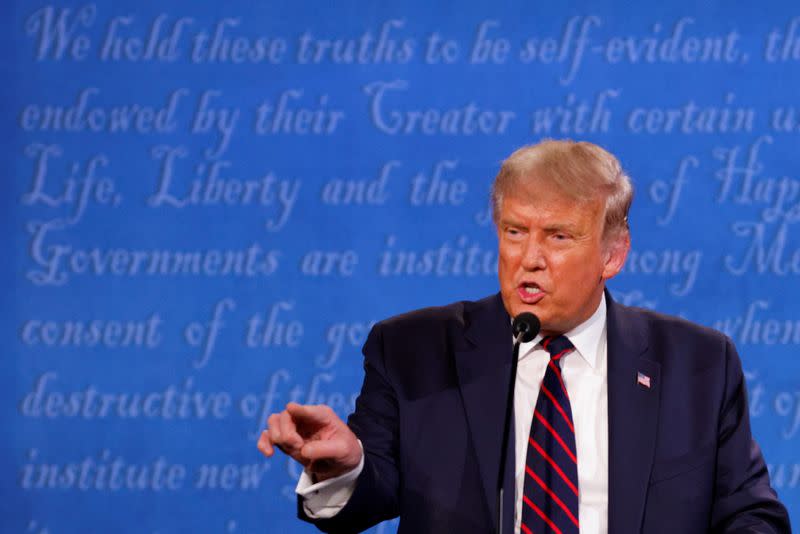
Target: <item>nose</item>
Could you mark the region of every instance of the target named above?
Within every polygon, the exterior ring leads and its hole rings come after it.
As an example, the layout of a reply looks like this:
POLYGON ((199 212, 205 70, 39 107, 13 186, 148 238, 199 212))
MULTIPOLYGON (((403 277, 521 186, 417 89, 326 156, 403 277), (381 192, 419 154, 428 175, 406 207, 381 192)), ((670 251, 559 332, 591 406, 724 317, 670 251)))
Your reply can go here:
POLYGON ((532 271, 546 268, 547 262, 544 248, 535 235, 530 235, 525 244, 522 256, 522 266, 525 270, 532 271))

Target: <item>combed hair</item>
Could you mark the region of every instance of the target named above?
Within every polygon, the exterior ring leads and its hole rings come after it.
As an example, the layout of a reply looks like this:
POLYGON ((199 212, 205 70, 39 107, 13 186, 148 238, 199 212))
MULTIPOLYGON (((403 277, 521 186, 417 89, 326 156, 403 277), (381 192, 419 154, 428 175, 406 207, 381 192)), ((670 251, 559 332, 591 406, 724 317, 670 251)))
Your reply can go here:
POLYGON ((628 212, 634 195, 630 179, 624 172, 617 158, 594 143, 546 139, 536 144, 524 146, 511 154, 503 163, 494 181, 491 191, 491 198, 494 222, 498 222, 503 198, 521 190, 534 191, 530 186, 539 183, 548 183, 556 186, 567 196, 579 202, 585 202, 605 197, 605 220, 603 234, 605 239, 622 235, 628 232, 628 212))

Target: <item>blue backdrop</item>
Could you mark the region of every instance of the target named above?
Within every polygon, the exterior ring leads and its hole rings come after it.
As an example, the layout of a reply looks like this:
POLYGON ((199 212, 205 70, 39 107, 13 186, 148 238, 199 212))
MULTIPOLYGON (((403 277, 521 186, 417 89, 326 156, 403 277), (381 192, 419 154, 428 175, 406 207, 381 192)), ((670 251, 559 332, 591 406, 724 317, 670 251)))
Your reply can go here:
POLYGON ((800 175, 796 161, 800 136, 800 11, 795 2, 670 2, 652 6, 623 2, 354 2, 26 2, 11 0, 0 6, 3 204, 3 352, 0 386, 3 531, 31 533, 309 532, 313 528, 295 521, 293 491, 299 469, 283 456, 265 460, 254 447, 266 415, 290 401, 329 404, 344 417, 352 408, 362 375, 360 348, 373 321, 418 307, 480 297, 496 291, 496 241, 487 210, 489 185, 502 159, 515 148, 546 137, 588 139, 617 154, 637 187, 631 220, 633 248, 623 273, 610 285, 616 300, 682 316, 722 330, 737 343, 747 376, 754 433, 763 448, 777 491, 800 525, 800 318, 797 303, 800 292, 800 175))

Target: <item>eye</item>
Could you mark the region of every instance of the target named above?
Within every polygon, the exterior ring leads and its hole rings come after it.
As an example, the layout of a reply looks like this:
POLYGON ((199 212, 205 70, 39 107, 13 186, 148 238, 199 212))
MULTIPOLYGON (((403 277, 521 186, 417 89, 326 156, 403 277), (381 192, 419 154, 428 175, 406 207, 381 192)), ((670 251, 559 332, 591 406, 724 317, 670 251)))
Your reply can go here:
POLYGON ((565 241, 571 239, 571 235, 565 232, 555 232, 551 234, 551 238, 557 241, 565 241))
POLYGON ((505 235, 511 239, 518 239, 522 237, 523 233, 519 228, 515 227, 505 227, 505 235))

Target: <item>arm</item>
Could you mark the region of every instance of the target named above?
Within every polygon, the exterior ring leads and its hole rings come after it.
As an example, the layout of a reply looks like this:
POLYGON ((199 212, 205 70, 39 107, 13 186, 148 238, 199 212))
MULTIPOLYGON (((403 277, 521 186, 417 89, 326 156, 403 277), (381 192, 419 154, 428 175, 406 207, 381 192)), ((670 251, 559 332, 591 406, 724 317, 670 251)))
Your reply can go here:
POLYGON ((730 340, 726 340, 726 381, 718 431, 718 443, 715 491, 711 521, 712 531, 723 533, 770 533, 781 534, 790 532, 788 513, 769 484, 769 475, 759 448, 751 436, 745 384, 740 359, 730 340))
POLYGON ((399 419, 398 404, 395 390, 391 384, 385 364, 383 341, 380 325, 376 325, 371 332, 363 348, 365 359, 365 377, 356 405, 355 412, 348 418, 348 424, 363 444, 364 454, 364 466, 351 496, 346 505, 333 517, 326 519, 312 519, 306 515, 302 502, 298 502, 298 516, 302 519, 313 522, 317 527, 326 532, 339 533, 360 532, 384 520, 396 517, 399 513, 399 477, 398 468, 399 458, 398 431, 399 419))

